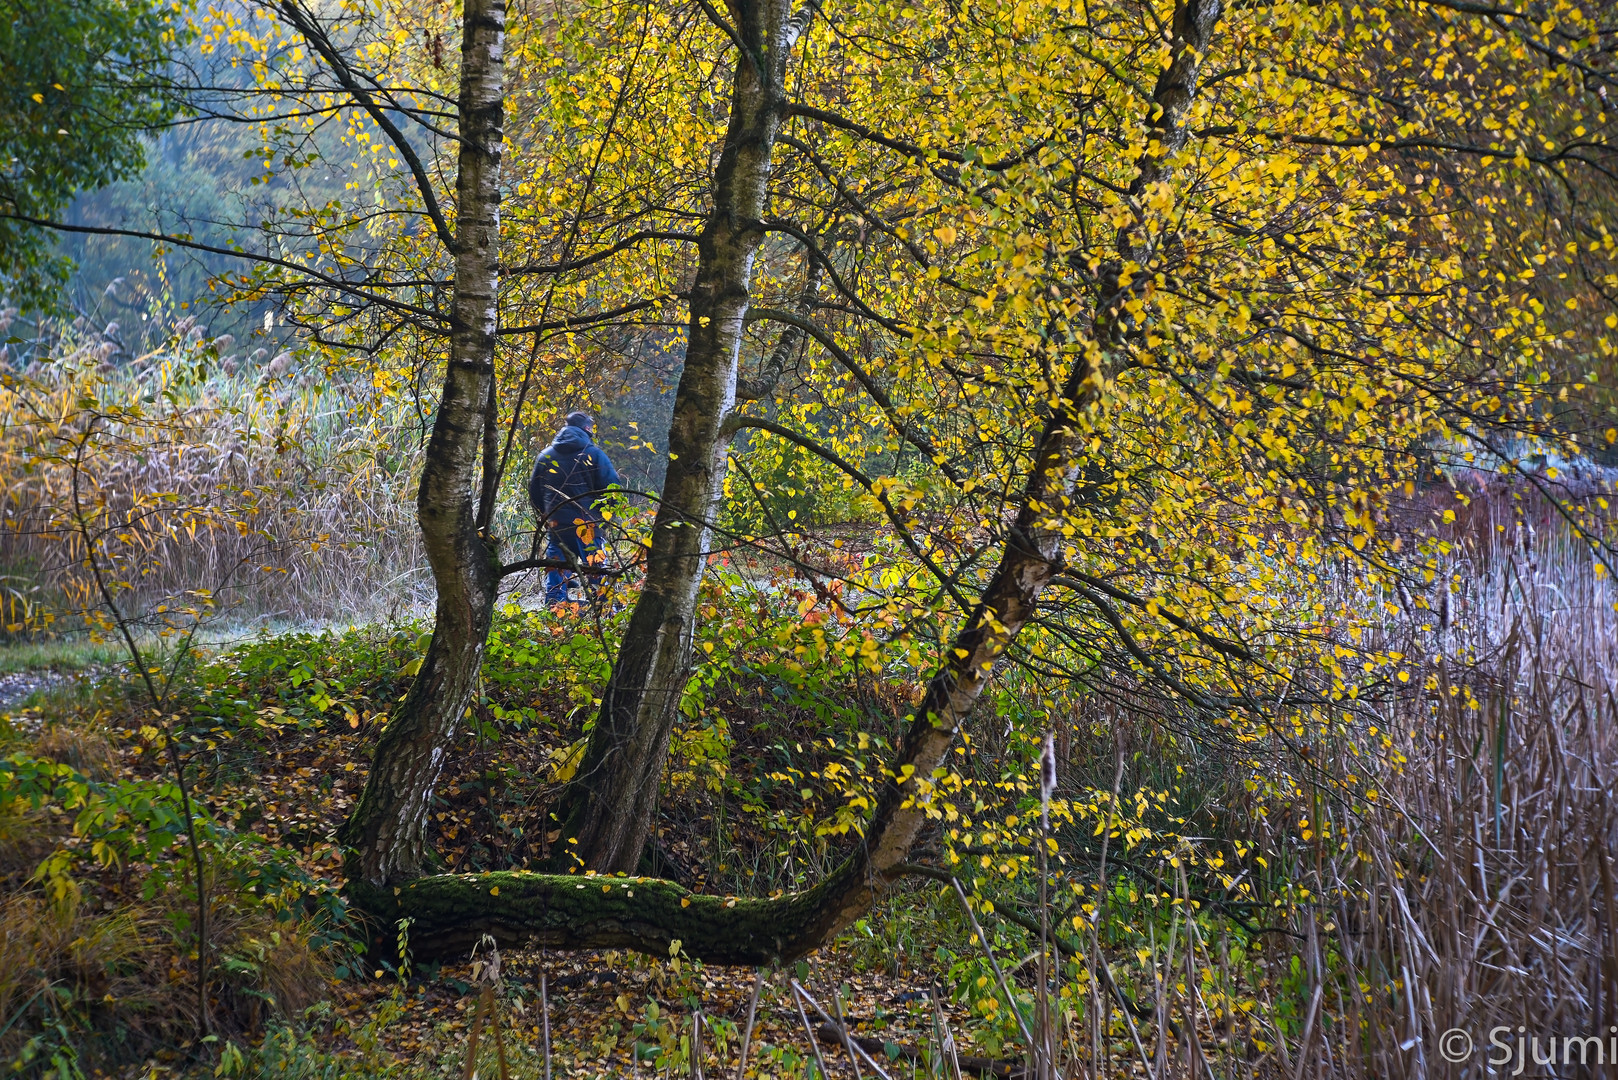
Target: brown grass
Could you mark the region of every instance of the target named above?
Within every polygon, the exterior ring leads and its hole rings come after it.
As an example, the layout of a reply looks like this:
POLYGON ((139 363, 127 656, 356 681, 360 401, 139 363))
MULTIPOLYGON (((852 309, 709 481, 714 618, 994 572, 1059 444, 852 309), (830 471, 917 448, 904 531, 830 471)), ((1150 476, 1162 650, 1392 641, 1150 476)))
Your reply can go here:
MULTIPOLYGON (((1411 681, 1362 699, 1346 724, 1305 737, 1255 739, 1236 752, 1173 734, 1152 701, 1080 721, 1069 788, 1109 790, 1116 766, 1130 789, 1165 773, 1206 793, 1216 848, 1233 839, 1267 859, 1266 871, 1242 861, 1263 905, 1242 915, 1260 934, 1240 933, 1216 903, 1189 946, 1183 919, 1148 940, 1127 928, 1099 950, 1149 1014, 1138 1022, 1145 1059, 1158 1077, 1207 1076, 1194 1045, 1217 1077, 1365 1078, 1485 1075, 1491 1033, 1501 1027, 1515 1054, 1517 1033, 1556 1039, 1557 1076, 1614 1076, 1615 1061, 1562 1068, 1564 1038, 1599 1035, 1609 1056, 1618 1003, 1618 587, 1539 499, 1501 499, 1475 506, 1457 526, 1428 610, 1407 589, 1369 595, 1345 573, 1331 587, 1355 618, 1383 610, 1386 619, 1363 647, 1402 652, 1411 681), (1446 1061, 1441 1040, 1453 1028, 1467 1033, 1473 1048, 1463 1061, 1446 1061), (1238 941, 1245 946, 1247 967, 1224 959, 1238 941), (1186 987, 1206 976, 1213 980, 1193 994, 1186 987)), ((1145 1067, 1116 1008, 1105 1031, 1081 1032, 1069 1076, 1090 1068, 1089 1046, 1100 1046, 1108 1077, 1145 1067)), ((1165 858, 1113 846, 1114 865, 1127 857, 1159 874, 1157 889, 1184 904, 1191 891, 1165 858)), ((1085 956, 1090 985, 1106 985, 1095 958, 1085 956)), ((1524 1075, 1548 1075, 1529 1058, 1524 1075)))
POLYGON ((1503 543, 1465 545, 1455 563, 1457 590, 1402 647, 1429 658, 1420 670, 1430 689, 1372 715, 1396 753, 1378 754, 1379 739, 1363 731, 1356 756, 1339 759, 1338 770, 1363 769, 1370 754, 1383 758, 1378 797, 1341 824, 1350 848, 1322 865, 1322 880, 1342 897, 1332 937, 1349 976, 1331 991, 1350 1028, 1364 1030, 1364 1043, 1348 1038, 1339 1065, 1349 1076, 1463 1075, 1437 1051, 1440 1035, 1453 1027, 1467 1032, 1478 1049, 1469 1062, 1475 1076, 1496 1027, 1548 1037, 1602 1033, 1618 1018, 1618 893, 1613 866, 1618 847, 1618 804, 1611 793, 1618 768, 1618 619, 1613 612, 1618 591, 1564 531, 1513 527, 1503 543))
POLYGON ((178 340, 167 349, 111 371, 68 342, 63 358, 0 386, 0 464, 11 488, 0 527, 0 627, 14 634, 47 626, 57 610, 85 611, 101 603, 86 566, 82 520, 118 594, 130 612, 197 604, 199 589, 208 590, 210 604, 238 615, 288 620, 367 616, 411 600, 424 585, 411 498, 417 451, 407 413, 362 380, 338 372, 302 374, 288 365, 228 370, 212 360, 207 342, 178 340))
MULTIPOLYGON (((196 1033, 194 964, 176 944, 173 915, 162 900, 124 904, 105 911, 78 897, 55 902, 36 892, 13 892, 0 899, 0 1014, 12 1023, 0 1037, 0 1058, 15 1060, 53 1049, 67 1049, 83 1070, 137 1059, 154 1050, 188 1043, 196 1033)), ((209 985, 212 1029, 223 1037, 261 1032, 269 1019, 291 1020, 330 990, 329 965, 311 942, 306 925, 277 922, 262 910, 236 909, 215 905, 215 949, 218 959, 209 985)))
POLYGON ((108 778, 118 763, 117 753, 108 737, 94 726, 56 722, 47 724, 33 741, 32 756, 53 760, 70 766, 89 779, 95 780, 108 778))

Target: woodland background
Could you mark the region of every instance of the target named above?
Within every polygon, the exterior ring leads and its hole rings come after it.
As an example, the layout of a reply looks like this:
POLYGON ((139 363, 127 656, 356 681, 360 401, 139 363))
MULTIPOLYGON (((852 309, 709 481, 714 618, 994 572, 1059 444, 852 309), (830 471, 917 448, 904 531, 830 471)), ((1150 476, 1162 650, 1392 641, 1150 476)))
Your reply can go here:
POLYGON ((1087 2, 537 2, 7 3, 0 186, 0 506, 0 1049, 20 1076, 908 1075, 1289 1077, 1607 1075, 1618 1014, 1618 602, 1615 551, 1618 152, 1618 14, 1607 4, 1087 2), (547 610, 526 471, 568 411, 590 408, 626 489, 612 496, 596 602, 547 610))

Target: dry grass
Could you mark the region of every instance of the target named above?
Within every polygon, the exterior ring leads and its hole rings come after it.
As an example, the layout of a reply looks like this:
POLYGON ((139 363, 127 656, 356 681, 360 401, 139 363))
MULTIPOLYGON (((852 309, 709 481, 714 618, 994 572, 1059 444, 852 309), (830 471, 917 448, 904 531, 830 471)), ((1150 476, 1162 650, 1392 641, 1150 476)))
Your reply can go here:
POLYGON ((150 1043, 175 1030, 184 986, 170 987, 150 975, 167 972, 169 964, 161 919, 154 912, 129 909, 94 914, 79 904, 53 903, 38 895, 12 895, 0 902, 0 1010, 16 1021, 0 1044, 0 1052, 13 1060, 23 1055, 30 1038, 48 1042, 47 1021, 79 1012, 73 1019, 121 1039, 150 1043))
POLYGON ((183 324, 168 349, 112 370, 82 343, 66 342, 61 359, 6 376, 0 390, 0 462, 10 487, 0 539, 4 625, 12 633, 41 628, 57 610, 85 612, 101 602, 84 562, 87 549, 94 548, 129 612, 196 605, 203 589, 205 605, 244 617, 288 620, 367 616, 411 600, 425 585, 410 496, 417 463, 412 413, 350 372, 300 372, 284 360, 255 365, 221 362, 212 343, 186 336, 183 324))
POLYGON ((1492 533, 1518 542, 1466 545, 1456 563, 1459 588, 1404 648, 1426 655, 1427 692, 1380 711, 1379 733, 1389 738, 1364 737, 1358 758, 1340 760, 1339 769, 1364 768, 1364 756, 1386 748, 1377 799, 1342 824, 1351 850, 1327 861, 1322 876, 1345 896, 1333 939, 1349 976, 1336 991, 1342 1014, 1363 1025, 1364 1043, 1347 1040, 1345 1068, 1364 1076, 1463 1074, 1440 1053, 1439 1040, 1452 1027, 1468 1032, 1478 1049, 1469 1062, 1475 1075, 1495 1027, 1549 1038, 1603 1033, 1618 1011, 1618 913, 1613 861, 1618 849, 1618 808, 1611 795, 1618 764, 1618 623, 1611 580, 1598 576, 1589 554, 1559 531, 1518 529, 1492 533))
POLYGON ((44 727, 33 741, 32 755, 69 765, 90 780, 108 779, 119 762, 117 752, 105 733, 92 723, 84 726, 75 724, 51 723, 44 727))
MULTIPOLYGON (((1216 835, 1181 838, 1194 866, 1232 841, 1266 861, 1225 862, 1227 874, 1253 883, 1259 907, 1229 911, 1206 899, 1236 896, 1204 871, 1204 914, 1199 920, 1163 919, 1154 931, 1126 928, 1080 957, 1090 1019, 1078 1025, 1057 1057, 1060 1075, 1276 1078, 1482 1076, 1492 1053, 1498 1075, 1512 1075, 1522 1031, 1529 1075, 1613 1076, 1618 985, 1618 587, 1538 499, 1503 499, 1476 507, 1458 525, 1429 609, 1407 590, 1368 594, 1345 573, 1333 587, 1356 620, 1382 610, 1386 621, 1359 647, 1402 653, 1410 679, 1362 697, 1343 725, 1285 730, 1231 749, 1174 734, 1149 702, 1080 726, 1068 790, 1109 790, 1115 761, 1126 786, 1195 786, 1214 816, 1196 823, 1216 835), (1144 1008, 1133 1035, 1107 996, 1097 953, 1107 957, 1113 975, 1144 1008), (1579 1046, 1566 1068, 1566 1038, 1601 1037, 1602 1059, 1581 1067, 1579 1046), (1534 1064, 1534 1037, 1542 1058, 1555 1047, 1554 1071, 1534 1064)), ((1149 871, 1134 878, 1185 910, 1193 889, 1149 844, 1132 853, 1115 844, 1112 866, 1133 862, 1149 871)), ((1139 918, 1138 910, 1112 912, 1112 928, 1139 918)))
MULTIPOLYGON (((190 962, 176 946, 173 913, 160 902, 127 904, 103 911, 76 897, 56 902, 36 893, 12 893, 0 899, 0 1012, 11 1024, 0 1036, 0 1056, 20 1069, 25 1061, 47 1062, 53 1053, 62 1053, 81 1070, 132 1060, 156 1049, 188 1043, 195 1035, 196 1001, 190 962)), ((267 1018, 293 1018, 329 990, 328 967, 297 925, 279 925, 261 912, 243 913, 220 909, 217 941, 222 963, 213 975, 211 1013, 214 1030, 224 1035, 261 1031, 267 1018)))

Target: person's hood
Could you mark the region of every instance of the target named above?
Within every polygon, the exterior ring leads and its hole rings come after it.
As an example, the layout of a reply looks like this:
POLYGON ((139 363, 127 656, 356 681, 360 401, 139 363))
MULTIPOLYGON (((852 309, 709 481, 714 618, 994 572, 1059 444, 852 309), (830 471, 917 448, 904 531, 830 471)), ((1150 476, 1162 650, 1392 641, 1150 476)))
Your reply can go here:
POLYGON ((553 441, 552 445, 557 451, 565 453, 576 453, 591 445, 592 441, 590 433, 584 429, 573 425, 568 425, 560 429, 553 441))

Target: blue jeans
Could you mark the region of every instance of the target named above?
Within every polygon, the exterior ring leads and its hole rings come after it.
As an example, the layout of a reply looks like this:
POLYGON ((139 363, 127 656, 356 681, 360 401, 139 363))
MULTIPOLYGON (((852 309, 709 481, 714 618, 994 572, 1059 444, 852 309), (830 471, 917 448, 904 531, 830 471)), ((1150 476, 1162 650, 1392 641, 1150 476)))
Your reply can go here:
MULTIPOLYGON (((576 526, 549 528, 545 559, 555 561, 573 561, 583 564, 590 563, 602 547, 601 523, 596 522, 584 522, 576 526), (587 543, 580 534, 581 530, 591 538, 587 543)), ((583 598, 587 600, 593 596, 597 583, 592 575, 578 575, 568 570, 549 569, 546 576, 546 602, 552 606, 569 601, 568 593, 576 577, 583 577, 583 598)))

